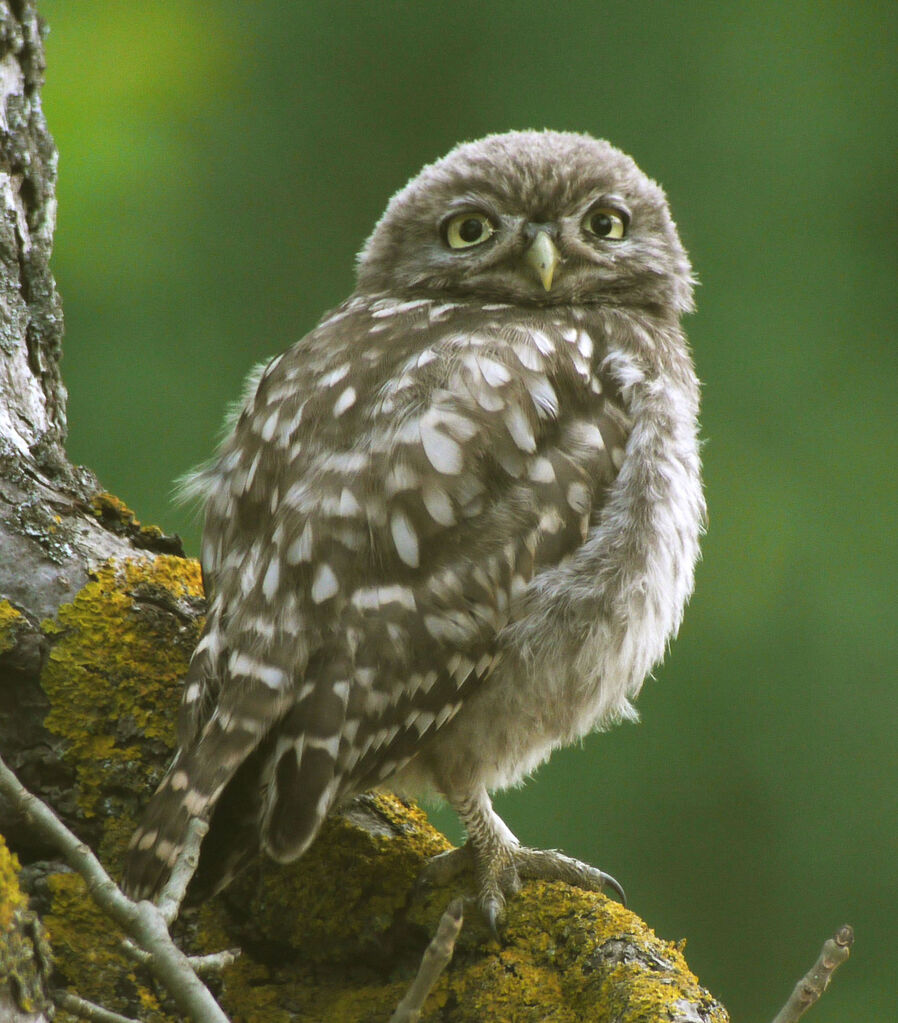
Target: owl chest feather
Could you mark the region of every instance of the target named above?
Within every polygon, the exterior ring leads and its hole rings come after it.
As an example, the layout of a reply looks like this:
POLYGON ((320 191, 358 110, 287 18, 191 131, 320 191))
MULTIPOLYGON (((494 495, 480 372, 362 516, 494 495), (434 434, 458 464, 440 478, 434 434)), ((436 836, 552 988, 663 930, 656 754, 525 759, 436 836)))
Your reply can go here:
POLYGON ((304 342, 269 365, 212 479, 207 534, 224 556, 207 567, 218 585, 211 619, 222 618, 220 647, 295 680, 300 710, 340 693, 332 745, 348 777, 389 773, 428 744, 438 752, 444 774, 456 754, 467 767, 476 762, 501 786, 533 768, 556 747, 611 719, 633 714, 629 703, 675 631, 691 587, 702 510, 696 442, 697 392, 685 344, 675 328, 660 331, 618 312, 593 308, 534 311, 495 307, 492 322, 462 304, 376 300, 348 302, 304 342), (233 539, 245 521, 267 522, 268 542, 243 547, 233 539), (308 657, 339 674, 305 672, 308 657), (397 700, 406 706, 405 721, 396 721, 397 700))
POLYGON ((351 302, 304 348, 275 361, 266 372, 231 449, 224 452, 210 493, 208 540, 226 554, 205 567, 222 580, 223 599, 234 606, 249 593, 285 609, 305 604, 311 617, 340 617, 339 608, 367 583, 399 582, 428 596, 427 570, 434 574, 456 554, 469 565, 516 540, 513 530, 529 529, 551 508, 552 489, 542 484, 554 478, 567 521, 582 489, 581 536, 565 541, 556 557, 548 524, 531 542, 533 558, 521 577, 530 587, 513 621, 501 621, 508 643, 531 659, 568 637, 567 655, 576 648, 572 628, 558 630, 560 607, 581 632, 592 614, 634 622, 677 600, 663 600, 665 582, 683 576, 679 563, 690 559, 686 535, 697 530, 678 520, 676 509, 695 505, 697 484, 694 383, 675 336, 669 347, 677 373, 669 373, 647 330, 640 333, 628 319, 586 311, 546 314, 545 323, 497 308, 493 331, 469 329, 463 307, 415 302, 414 318, 397 328, 410 303, 366 304, 365 348, 334 327, 353 312, 351 302), (245 548, 227 534, 240 532, 241 518, 268 522, 269 543, 245 548), (648 553, 670 550, 667 567, 653 564, 648 553), (643 593, 646 612, 635 614, 643 593))
POLYGON ((698 387, 684 340, 676 329, 651 332, 636 320, 596 313, 590 330, 611 340, 602 360, 602 372, 617 384, 632 423, 623 462, 602 506, 595 511, 585 540, 567 559, 536 574, 516 615, 499 636, 500 655, 489 684, 477 693, 440 738, 432 761, 440 764, 440 785, 462 789, 476 774, 488 787, 503 788, 531 772, 558 747, 571 743, 591 730, 637 715, 630 702, 678 629, 692 587, 705 511, 701 485, 697 435, 698 387))

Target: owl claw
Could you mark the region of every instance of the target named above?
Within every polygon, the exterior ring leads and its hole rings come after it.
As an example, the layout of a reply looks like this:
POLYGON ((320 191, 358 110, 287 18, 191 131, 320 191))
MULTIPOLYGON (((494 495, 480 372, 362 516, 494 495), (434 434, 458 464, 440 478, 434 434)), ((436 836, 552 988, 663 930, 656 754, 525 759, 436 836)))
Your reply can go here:
POLYGON ((520 847, 513 851, 515 865, 522 879, 552 881, 562 881, 574 887, 589 891, 602 891, 607 888, 611 888, 625 906, 627 901, 624 889, 614 877, 595 867, 566 855, 557 850, 543 850, 520 847))
POLYGON ((627 901, 624 889, 614 877, 590 865, 566 855, 557 850, 542 850, 519 846, 508 847, 485 863, 468 841, 463 847, 439 854, 430 860, 419 877, 419 884, 443 885, 453 880, 473 864, 479 880, 478 907, 492 937, 501 942, 500 927, 504 913, 506 897, 515 894, 526 880, 560 881, 586 891, 601 891, 611 889, 626 907, 627 901))
POLYGON ((624 907, 627 907, 628 903, 627 897, 625 891, 618 881, 612 876, 601 871, 599 872, 602 876, 604 886, 611 888, 616 893, 624 907))
POLYGON ((501 902, 497 899, 491 898, 485 903, 481 902, 481 909, 492 937, 496 942, 501 943, 502 939, 499 929, 499 924, 503 914, 504 902, 504 898, 501 902))

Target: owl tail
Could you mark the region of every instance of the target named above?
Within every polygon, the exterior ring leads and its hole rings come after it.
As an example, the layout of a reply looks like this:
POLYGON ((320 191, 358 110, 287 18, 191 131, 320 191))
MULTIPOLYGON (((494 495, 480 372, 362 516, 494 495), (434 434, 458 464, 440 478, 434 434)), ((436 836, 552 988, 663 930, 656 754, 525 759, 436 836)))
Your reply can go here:
POLYGON ((260 849, 260 819, 265 791, 264 776, 272 755, 273 736, 269 737, 245 760, 226 787, 212 813, 208 832, 201 846, 198 867, 186 893, 185 905, 200 905, 227 887, 257 855, 260 849))
POLYGON ((192 747, 180 752, 148 804, 142 821, 132 837, 126 861, 122 887, 126 895, 135 900, 154 898, 165 885, 183 847, 190 821, 196 818, 207 820, 226 786, 264 739, 267 728, 263 731, 261 721, 272 723, 281 715, 272 707, 266 715, 243 715, 220 706, 205 726, 192 747))
MULTIPOLYGON (((261 822, 262 843, 265 850, 276 862, 287 863, 299 857, 313 842, 325 818, 345 790, 348 780, 337 767, 346 698, 340 699, 334 693, 330 678, 325 674, 306 704, 296 707, 283 718, 275 746, 266 772, 261 822), (317 723, 319 733, 332 730, 330 735, 315 733, 317 723)), ((339 677, 341 661, 337 660, 325 670, 339 677)))

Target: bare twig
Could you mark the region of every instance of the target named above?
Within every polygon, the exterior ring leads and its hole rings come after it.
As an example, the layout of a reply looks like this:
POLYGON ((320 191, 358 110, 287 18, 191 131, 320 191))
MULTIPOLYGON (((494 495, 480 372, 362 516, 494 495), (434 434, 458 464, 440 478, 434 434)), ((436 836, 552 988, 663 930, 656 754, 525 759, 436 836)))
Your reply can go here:
POLYGON ((207 822, 198 818, 193 818, 189 823, 184 845, 168 880, 160 894, 157 903, 164 920, 170 926, 177 917, 189 883, 196 871, 199 860, 200 846, 209 826, 207 822))
POLYGON ((91 1023, 138 1023, 138 1021, 111 1011, 82 998, 68 991, 59 990, 53 992, 53 1000, 56 1006, 91 1023))
POLYGON ((849 957, 854 938, 853 928, 846 924, 841 927, 832 938, 826 940, 817 960, 808 973, 799 980, 787 1002, 774 1019, 773 1023, 795 1023, 820 997, 828 985, 834 971, 849 957))
POLYGON ((192 969, 199 975, 217 974, 238 960, 242 953, 241 948, 232 948, 205 955, 188 956, 188 961, 192 969))
MULTIPOLYGON (((195 973, 202 975, 217 974, 235 962, 242 954, 242 949, 236 948, 222 950, 216 953, 200 955, 187 955, 187 961, 195 973)), ((137 946, 131 939, 125 938, 122 942, 122 946, 126 953, 139 964, 149 966, 152 958, 152 954, 137 946)))
POLYGON ((390 1023, 415 1023, 419 1020, 424 1003, 452 956, 455 944, 463 922, 463 899, 455 898, 449 905, 440 920, 436 934, 425 951, 417 974, 411 986, 390 1019, 390 1023))
POLYGON ((172 941, 165 921, 156 906, 146 901, 135 903, 125 897, 106 872, 92 851, 65 826, 48 806, 23 787, 0 757, 0 791, 23 815, 39 834, 58 848, 72 868, 85 879, 89 893, 100 908, 133 939, 138 946, 149 953, 148 967, 171 995, 180 1010, 194 1023, 228 1023, 227 1018, 211 994, 190 966, 188 959, 172 941))

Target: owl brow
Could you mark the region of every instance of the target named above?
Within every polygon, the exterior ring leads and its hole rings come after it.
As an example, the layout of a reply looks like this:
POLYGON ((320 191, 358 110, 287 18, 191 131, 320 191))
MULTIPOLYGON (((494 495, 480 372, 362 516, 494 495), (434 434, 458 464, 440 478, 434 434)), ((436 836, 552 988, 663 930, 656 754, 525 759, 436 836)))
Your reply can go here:
POLYGON ((582 177, 572 181, 564 180, 557 182, 556 187, 540 194, 540 207, 536 218, 546 220, 561 216, 571 216, 584 212, 595 204, 622 205, 627 209, 623 199, 609 187, 609 181, 582 177))
POLYGON ((613 208, 625 214, 628 219, 632 219, 631 206, 619 193, 606 191, 601 191, 583 206, 584 211, 597 206, 613 208))
POLYGON ((447 213, 455 213, 470 210, 474 210, 484 213, 492 218, 496 218, 496 206, 500 197, 496 195, 489 195, 483 190, 469 190, 451 199, 447 206, 447 213))

